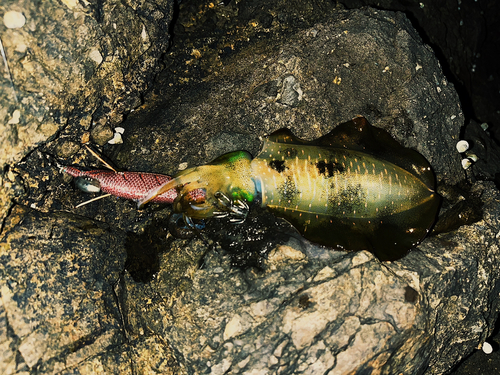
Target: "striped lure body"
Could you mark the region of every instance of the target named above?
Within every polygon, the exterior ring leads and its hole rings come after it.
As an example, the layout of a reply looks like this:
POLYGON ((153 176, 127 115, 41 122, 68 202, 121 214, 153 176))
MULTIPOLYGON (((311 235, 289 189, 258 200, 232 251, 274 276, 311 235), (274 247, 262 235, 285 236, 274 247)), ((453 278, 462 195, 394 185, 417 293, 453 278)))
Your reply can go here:
POLYGON ((361 116, 342 124, 324 136, 313 141, 305 141, 296 137, 287 129, 278 130, 265 138, 261 152, 253 160, 246 151, 238 151, 223 155, 207 165, 191 168, 180 173, 171 180, 151 191, 138 203, 141 205, 174 188, 179 194, 173 203, 175 211, 197 219, 218 216, 225 210, 241 213, 241 208, 259 196, 262 204, 277 216, 286 219, 306 238, 317 243, 347 250, 370 250, 381 260, 394 260, 403 256, 423 239, 435 221, 440 205, 440 197, 435 191, 435 177, 426 159, 416 151, 405 148, 393 139, 386 131, 373 127, 361 116), (195 189, 204 190, 205 196, 201 202, 191 200, 189 192, 195 189))

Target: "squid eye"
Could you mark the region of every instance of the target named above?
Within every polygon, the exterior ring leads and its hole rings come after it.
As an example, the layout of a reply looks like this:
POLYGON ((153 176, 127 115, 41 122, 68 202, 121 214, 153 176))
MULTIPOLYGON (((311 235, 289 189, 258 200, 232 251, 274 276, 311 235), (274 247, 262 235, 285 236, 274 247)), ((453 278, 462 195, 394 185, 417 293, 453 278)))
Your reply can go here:
POLYGON ((93 193, 98 192, 102 189, 100 189, 100 184, 98 180, 87 177, 77 177, 75 180, 75 184, 77 188, 87 193, 93 193))

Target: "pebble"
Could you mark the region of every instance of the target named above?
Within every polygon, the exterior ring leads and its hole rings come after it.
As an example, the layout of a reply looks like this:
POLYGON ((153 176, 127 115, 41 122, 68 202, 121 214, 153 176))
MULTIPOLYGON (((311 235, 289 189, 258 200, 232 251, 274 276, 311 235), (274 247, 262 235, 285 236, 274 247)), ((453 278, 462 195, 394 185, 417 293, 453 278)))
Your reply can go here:
POLYGON ((3 19, 3 21, 5 26, 10 29, 20 28, 24 26, 26 22, 26 18, 25 17, 21 12, 13 11, 8 11, 4 14, 3 19))
POLYGON ((460 153, 462 153, 468 150, 469 146, 468 142, 464 140, 460 140, 456 145, 457 151, 460 153))
POLYGON ((110 140, 114 138, 114 134, 115 134, 111 128, 107 125, 104 123, 97 123, 91 131, 91 136, 94 142, 101 146, 105 144, 110 140))
POLYGON ((72 156, 80 150, 80 145, 76 142, 69 140, 67 140, 61 143, 60 143, 56 149, 56 155, 60 158, 67 158, 72 156))
POLYGON ((119 132, 115 132, 113 138, 107 142, 110 144, 122 144, 123 142, 123 140, 121 134, 119 132))
POLYGON ((487 342, 484 342, 482 346, 482 349, 485 354, 491 354, 493 352, 493 348, 492 345, 487 342))
POLYGON ((472 165, 472 161, 468 158, 463 158, 461 162, 463 169, 467 169, 472 165))

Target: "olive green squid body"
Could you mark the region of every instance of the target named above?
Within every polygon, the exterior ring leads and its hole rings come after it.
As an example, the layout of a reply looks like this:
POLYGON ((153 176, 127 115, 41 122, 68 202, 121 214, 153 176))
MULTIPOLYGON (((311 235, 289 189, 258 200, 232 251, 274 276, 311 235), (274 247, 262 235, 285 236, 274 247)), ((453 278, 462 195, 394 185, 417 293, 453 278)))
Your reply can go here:
POLYGON ((415 151, 404 148, 395 141, 383 130, 371 127, 364 118, 357 118, 347 123, 342 124, 329 134, 317 140, 309 142, 297 138, 287 129, 279 130, 266 138, 261 152, 251 163, 256 189, 261 194, 262 204, 277 216, 286 219, 306 238, 317 243, 349 250, 370 250, 381 260, 393 260, 402 257, 424 237, 435 220, 441 199, 434 191, 434 176, 427 161, 415 151), (375 148, 369 148, 375 142, 375 148))

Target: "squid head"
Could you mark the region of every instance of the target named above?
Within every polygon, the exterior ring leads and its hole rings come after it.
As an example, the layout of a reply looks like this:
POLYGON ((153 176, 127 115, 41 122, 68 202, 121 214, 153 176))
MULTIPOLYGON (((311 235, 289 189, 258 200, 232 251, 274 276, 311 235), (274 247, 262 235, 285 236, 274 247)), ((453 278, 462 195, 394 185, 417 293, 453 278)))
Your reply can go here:
POLYGON ((197 219, 203 219, 215 216, 225 216, 229 214, 241 215, 242 219, 237 221, 243 221, 248 208, 247 203, 251 203, 255 196, 255 185, 251 177, 251 169, 250 165, 252 158, 247 151, 236 151, 222 155, 208 164, 187 169, 178 173, 173 179, 151 191, 139 203, 139 208, 156 197, 171 189, 177 189, 178 195, 173 204, 174 212, 181 213, 190 218, 197 219))

